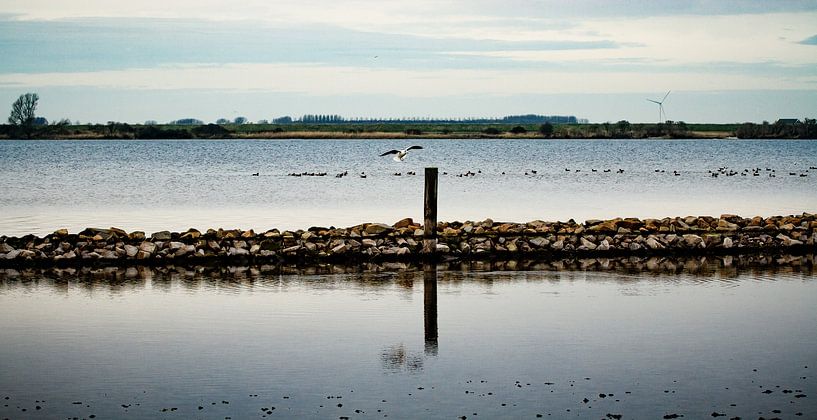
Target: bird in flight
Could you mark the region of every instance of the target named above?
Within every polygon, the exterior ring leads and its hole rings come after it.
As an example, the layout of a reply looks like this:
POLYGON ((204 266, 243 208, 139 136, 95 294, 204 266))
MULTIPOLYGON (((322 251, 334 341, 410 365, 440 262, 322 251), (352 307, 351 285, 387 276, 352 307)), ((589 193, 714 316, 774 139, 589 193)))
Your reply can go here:
POLYGON ((384 156, 394 154, 393 160, 399 162, 403 161, 407 155, 409 150, 418 149, 424 149, 420 146, 414 145, 402 150, 391 150, 384 153, 379 156, 384 156))

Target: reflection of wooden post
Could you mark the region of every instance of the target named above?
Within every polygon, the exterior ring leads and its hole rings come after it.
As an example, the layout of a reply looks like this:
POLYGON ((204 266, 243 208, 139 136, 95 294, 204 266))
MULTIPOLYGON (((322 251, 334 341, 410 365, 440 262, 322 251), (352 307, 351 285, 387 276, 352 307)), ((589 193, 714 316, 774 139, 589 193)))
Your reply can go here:
POLYGON ((425 168, 424 210, 424 230, 423 253, 427 255, 431 255, 435 254, 437 241, 436 236, 437 213, 438 177, 438 168, 425 168))
POLYGON ((437 299, 437 276, 436 265, 427 263, 424 266, 424 323, 425 345, 425 351, 426 355, 432 355, 436 356, 438 352, 437 299))

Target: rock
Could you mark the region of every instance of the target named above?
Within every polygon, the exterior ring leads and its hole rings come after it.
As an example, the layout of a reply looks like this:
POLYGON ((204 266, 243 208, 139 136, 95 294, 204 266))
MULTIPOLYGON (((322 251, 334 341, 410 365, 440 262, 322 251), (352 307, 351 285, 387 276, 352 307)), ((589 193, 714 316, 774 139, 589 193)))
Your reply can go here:
POLYGON ((411 218, 405 218, 393 224, 393 228, 398 229, 405 228, 410 226, 413 225, 413 219, 411 218))
POLYGON ((531 245, 540 248, 548 246, 551 242, 542 237, 535 237, 529 241, 531 245))
POLYGON ((450 227, 446 227, 442 233, 442 236, 446 236, 453 237, 459 236, 460 232, 458 229, 455 229, 450 227))
POLYGON ((246 249, 242 248, 230 247, 227 253, 230 256, 243 256, 248 255, 251 253, 246 249))
POLYGON ((437 244, 436 245, 436 252, 441 253, 449 253, 450 251, 450 249, 448 245, 439 243, 437 244))
POLYGON ((598 247, 597 246, 596 244, 583 237, 580 238, 581 245, 588 249, 589 250, 594 250, 598 247))
POLYGON ((344 253, 347 249, 347 245, 342 243, 332 248, 331 251, 334 254, 340 254, 344 253))
POLYGON ((118 256, 114 251, 110 250, 105 250, 100 253, 100 257, 104 259, 116 259, 119 257, 118 256))
POLYGON ((633 242, 631 244, 630 242, 629 249, 632 251, 637 251, 641 249, 642 249, 642 247, 639 243, 633 242))
POLYGON ((74 259, 77 257, 75 252, 73 251, 69 251, 62 255, 63 258, 66 259, 74 259))
MULTIPOLYGON (((261 249, 261 246, 258 244, 256 244, 251 246, 250 251, 249 249, 250 254, 258 254, 261 249)), ((314 250, 314 249, 315 248, 311 249, 314 250)), ((313 245, 314 247, 314 244, 313 245)))
POLYGON ((135 232, 131 232, 128 236, 131 240, 138 241, 143 241, 146 237, 145 232, 139 231, 133 231, 135 232))
POLYGON ((608 241, 605 239, 601 241, 597 247, 596 250, 601 251, 606 251, 610 249, 610 245, 608 241))
POLYGON ((148 253, 149 255, 155 253, 158 247, 157 247, 156 243, 144 241, 146 242, 142 242, 139 246, 140 251, 148 253))
POLYGON ((377 244, 375 240, 366 238, 368 239, 363 239, 361 242, 363 247, 367 248, 371 247, 375 247, 377 244))
POLYGON ((185 244, 181 242, 169 242, 168 247, 171 251, 175 251, 185 246, 185 244))
POLYGON ((6 259, 11 260, 15 259, 19 256, 22 251, 23 250, 16 250, 16 249, 7 253, 5 256, 6 259))
POLYGON ((723 248, 728 249, 732 248, 733 244, 733 240, 729 237, 724 237, 722 245, 723 248))
POLYGON ((181 239, 197 239, 201 236, 201 232, 195 229, 191 228, 181 236, 181 239))
POLYGON ((138 254, 139 248, 135 246, 129 244, 125 244, 124 247, 125 252, 128 257, 133 258, 138 254))
POLYGON ((151 257, 151 253, 146 251, 141 250, 137 253, 136 258, 136 259, 140 260, 144 259, 148 259, 151 257))
POLYGON ((550 245, 552 249, 557 250, 563 250, 564 248, 564 242, 563 240, 559 240, 555 242, 554 242, 550 245))
POLYGON ((301 249, 301 247, 300 245, 296 245, 294 246, 288 247, 283 249, 281 252, 287 254, 294 253, 301 249))
POLYGON ((156 232, 151 235, 152 240, 157 241, 169 241, 171 238, 171 232, 167 231, 158 231, 160 232, 156 232))
POLYGON ((703 243, 703 238, 697 235, 691 234, 686 234, 682 236, 682 237, 686 245, 691 248, 697 247, 701 244, 703 243))
MULTIPOLYGON (((587 230, 591 232, 615 232, 617 229, 615 221, 610 220, 610 221, 601 222, 592 224, 587 230)), ((590 223, 590 220, 585 223, 590 223)))
POLYGON ((61 229, 59 229, 54 232, 53 231, 53 236, 59 237, 63 237, 68 235, 69 233, 67 229, 63 228, 61 229))
POLYGON ((721 218, 718 222, 716 229, 718 231, 734 231, 739 229, 738 225, 730 222, 725 219, 721 218))
POLYGON ((649 236, 645 243, 647 247, 654 250, 658 249, 662 249, 665 247, 653 236, 649 236))
POLYGON ((0 252, 5 253, 7 253, 13 251, 15 248, 12 247, 6 243, 0 243, 0 252))
POLYGON ((366 234, 373 235, 379 235, 393 230, 394 228, 388 225, 380 223, 376 223, 372 224, 368 224, 364 230, 366 234))

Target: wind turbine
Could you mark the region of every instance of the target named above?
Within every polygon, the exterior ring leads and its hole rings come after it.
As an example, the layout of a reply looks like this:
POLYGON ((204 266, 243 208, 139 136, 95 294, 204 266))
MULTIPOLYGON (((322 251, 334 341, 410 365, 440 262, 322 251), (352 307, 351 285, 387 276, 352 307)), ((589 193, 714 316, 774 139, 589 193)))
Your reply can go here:
POLYGON ((657 104, 659 107, 659 121, 657 122, 661 123, 665 121, 666 115, 663 108, 663 104, 666 99, 670 93, 672 91, 668 91, 661 101, 652 100, 650 99, 645 99, 648 101, 657 104))

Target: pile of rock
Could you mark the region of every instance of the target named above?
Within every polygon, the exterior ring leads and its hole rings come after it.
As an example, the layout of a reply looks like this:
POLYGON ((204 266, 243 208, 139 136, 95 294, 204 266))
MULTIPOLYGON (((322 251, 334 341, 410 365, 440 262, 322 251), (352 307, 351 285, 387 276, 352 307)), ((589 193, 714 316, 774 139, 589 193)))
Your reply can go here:
MULTIPOLYGON (((104 229, 88 228, 74 235, 63 229, 46 236, 0 237, 0 265, 9 266, 31 264, 116 264, 123 261, 150 263, 183 260, 228 259, 254 259, 274 261, 334 261, 409 260, 422 258, 423 227, 411 219, 403 219, 394 224, 368 223, 347 228, 319 227, 293 231, 272 229, 262 233, 253 231, 210 229, 204 232, 193 229, 182 232, 157 231, 148 237, 144 232, 128 232, 115 228, 104 229)), ((557 222, 499 223, 489 219, 481 222, 440 222, 437 227, 437 253, 464 258, 509 257, 533 255, 558 257, 564 255, 653 255, 729 253, 803 249, 813 249, 817 240, 817 220, 813 214, 804 213, 798 216, 789 216, 744 218, 732 215, 654 219, 622 219, 557 222)))

